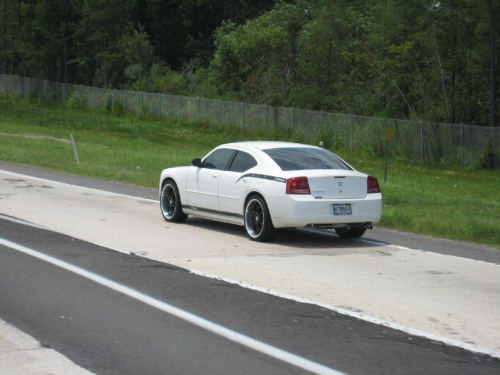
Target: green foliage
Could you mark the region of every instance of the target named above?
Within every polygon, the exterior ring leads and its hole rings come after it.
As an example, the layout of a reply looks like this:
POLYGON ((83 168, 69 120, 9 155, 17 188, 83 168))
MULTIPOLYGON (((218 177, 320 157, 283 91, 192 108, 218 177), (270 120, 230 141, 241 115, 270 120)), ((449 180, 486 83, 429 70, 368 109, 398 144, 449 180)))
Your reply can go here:
POLYGON ((492 170, 498 167, 500 163, 500 155, 495 150, 493 146, 493 142, 491 139, 487 146, 483 152, 483 154, 479 161, 479 168, 482 169, 488 170, 492 170))
POLYGON ((297 0, 217 1, 179 0, 164 1, 112 0, 48 0, 26 1, 0 0, 0 46, 0 73, 104 87, 236 100, 255 103, 393 118, 418 119, 435 122, 458 123, 498 126, 500 102, 500 2, 493 0, 446 0, 438 1, 404 0, 313 1, 297 0))
POLYGON ((66 103, 67 107, 71 109, 82 110, 86 108, 87 108, 87 104, 84 98, 83 98, 75 91, 74 90, 69 98, 66 103))

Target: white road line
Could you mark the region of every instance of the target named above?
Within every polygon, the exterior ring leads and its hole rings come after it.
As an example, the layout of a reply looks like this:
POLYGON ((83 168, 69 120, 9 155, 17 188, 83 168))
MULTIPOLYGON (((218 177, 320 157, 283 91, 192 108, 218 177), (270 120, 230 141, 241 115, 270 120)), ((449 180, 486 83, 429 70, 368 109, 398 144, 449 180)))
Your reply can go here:
POLYGON ((171 305, 153 298, 138 291, 66 262, 13 242, 0 237, 0 245, 4 246, 23 253, 32 256, 79 275, 111 289, 119 292, 197 326, 227 339, 274 358, 311 372, 316 374, 335 375, 345 375, 344 373, 309 360, 241 334, 171 305))
POLYGON ((148 202, 159 203, 159 200, 155 200, 133 196, 125 194, 111 192, 109 191, 92 188, 61 182, 53 180, 46 179, 34 176, 27 175, 9 171, 1 170, 0 169, 0 173, 2 173, 18 177, 37 180, 42 182, 51 183, 56 185, 67 186, 99 193, 103 193, 118 197, 125 197, 139 200, 148 202))
POLYGON ((325 308, 336 312, 340 314, 350 316, 354 318, 407 333, 411 335, 425 338, 452 346, 461 348, 471 352, 483 354, 493 357, 500 358, 500 353, 492 350, 480 347, 476 345, 467 343, 431 333, 413 328, 400 324, 391 322, 375 317, 341 307, 326 304, 291 295, 285 293, 256 286, 242 282, 196 270, 190 269, 189 272, 197 275, 235 284, 244 288, 250 289, 301 303, 311 304, 325 308))
POLYGON ((19 224, 32 227, 35 228, 45 230, 47 230, 48 229, 44 227, 34 223, 29 222, 24 220, 9 216, 4 215, 0 213, 0 219, 13 222, 19 224))

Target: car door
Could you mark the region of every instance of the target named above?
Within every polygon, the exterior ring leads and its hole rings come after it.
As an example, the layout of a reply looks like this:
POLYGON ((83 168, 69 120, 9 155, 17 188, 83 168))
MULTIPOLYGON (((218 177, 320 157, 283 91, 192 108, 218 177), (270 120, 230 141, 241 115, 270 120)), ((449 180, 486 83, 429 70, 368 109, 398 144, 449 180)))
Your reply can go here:
POLYGON ((228 148, 221 148, 215 150, 206 157, 203 161, 201 167, 192 167, 188 175, 187 184, 187 204, 190 208, 215 213, 219 212, 218 194, 219 180, 220 175, 227 167, 233 156, 236 151, 228 148))
POLYGON ((252 171, 256 170, 258 163, 255 157, 248 153, 243 151, 238 151, 227 170, 221 173, 219 180, 219 188, 218 192, 219 196, 219 206, 221 213, 227 216, 233 216, 242 217, 243 215, 242 209, 243 205, 242 201, 249 186, 252 178, 252 171))

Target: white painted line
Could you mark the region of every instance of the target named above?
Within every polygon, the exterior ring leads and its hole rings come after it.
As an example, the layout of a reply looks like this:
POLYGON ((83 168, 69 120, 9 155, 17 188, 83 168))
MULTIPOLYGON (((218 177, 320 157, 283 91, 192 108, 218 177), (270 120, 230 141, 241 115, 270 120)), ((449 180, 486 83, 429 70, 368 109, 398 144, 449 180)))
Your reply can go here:
POLYGON ((242 282, 196 270, 190 269, 189 272, 197 275, 214 279, 238 285, 245 288, 254 290, 268 294, 302 303, 317 305, 336 312, 340 314, 350 316, 354 318, 408 333, 410 335, 422 337, 435 341, 441 342, 448 345, 461 348, 471 352, 483 354, 493 357, 500 358, 500 353, 492 350, 480 347, 476 345, 467 343, 413 328, 400 324, 391 322, 351 310, 331 305, 325 304, 273 290, 256 286, 242 282))
POLYGON ((0 213, 0 219, 13 222, 19 224, 23 225, 28 226, 39 229, 47 230, 48 229, 37 224, 33 223, 20 219, 13 217, 7 216, 0 213))
POLYGON ((74 273, 149 305, 190 323, 227 339, 274 358, 311 372, 316 374, 335 375, 346 375, 341 372, 280 349, 249 337, 219 325, 193 314, 161 301, 153 298, 138 291, 66 262, 2 238, 0 236, 0 245, 8 247, 12 249, 37 258, 74 273))
POLYGON ((19 177, 37 180, 42 182, 51 183, 55 185, 66 186, 77 188, 82 190, 86 190, 98 193, 102 193, 118 197, 125 197, 139 200, 148 202, 159 203, 159 200, 154 200, 130 195, 111 192, 109 191, 92 188, 61 182, 42 178, 13 172, 2 170, 0 172, 14 176, 19 177))

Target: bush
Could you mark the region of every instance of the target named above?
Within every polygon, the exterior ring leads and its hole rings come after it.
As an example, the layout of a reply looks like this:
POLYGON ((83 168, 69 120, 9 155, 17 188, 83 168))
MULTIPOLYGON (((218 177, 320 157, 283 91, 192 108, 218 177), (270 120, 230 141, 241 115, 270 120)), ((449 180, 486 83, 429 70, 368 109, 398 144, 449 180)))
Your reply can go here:
POLYGON ((75 91, 71 93, 71 95, 67 101, 67 107, 73 109, 86 109, 87 105, 87 104, 84 98, 79 95, 79 94, 75 91))
POLYGON ((498 154, 494 149, 492 140, 490 140, 487 147, 485 149, 479 161, 479 168, 481 169, 490 170, 494 169, 500 165, 500 159, 498 154))

